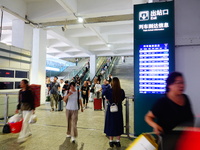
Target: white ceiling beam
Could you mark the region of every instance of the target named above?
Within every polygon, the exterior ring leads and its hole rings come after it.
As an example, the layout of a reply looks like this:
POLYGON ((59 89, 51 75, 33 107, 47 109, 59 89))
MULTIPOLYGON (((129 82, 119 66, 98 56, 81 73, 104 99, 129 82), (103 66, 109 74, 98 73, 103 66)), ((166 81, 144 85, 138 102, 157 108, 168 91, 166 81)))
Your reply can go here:
POLYGON ((76 19, 77 17, 76 18, 77 8, 77 0, 56 0, 60 5, 60 6, 64 8, 64 9, 67 13, 72 14, 73 18, 76 19))
POLYGON ((78 49, 85 52, 86 54, 91 55, 92 55, 92 53, 86 49, 84 48, 79 45, 79 40, 78 38, 74 38, 67 35, 65 31, 64 33, 61 29, 62 28, 55 28, 51 30, 48 30, 48 33, 60 40, 70 45, 70 46, 78 49))
POLYGON ((104 26, 100 27, 100 33, 103 34, 129 34, 133 33, 133 24, 124 24, 122 25, 116 25, 104 26))
POLYGON ((114 43, 112 44, 117 43, 115 44, 120 43, 132 43, 133 41, 133 34, 121 34, 117 35, 109 35, 108 38, 109 43, 114 43))
POLYGON ((73 13, 77 12, 77 0, 55 0, 69 13, 73 13))
MULTIPOLYGON (((96 25, 96 26, 101 24, 104 25, 110 25, 119 24, 132 23, 133 21, 133 14, 131 13, 123 15, 104 16, 93 18, 86 18, 84 19, 84 23, 83 23, 85 27, 90 26, 96 25)), ((74 26, 81 25, 77 20, 78 19, 73 19, 75 20, 66 20, 50 22, 43 23, 39 23, 43 28, 47 27, 62 26, 66 25, 70 27, 70 26, 74 26)))
POLYGON ((129 6, 132 6, 132 0, 97 0, 78 0, 78 12, 82 15, 86 17, 92 17, 105 16, 116 15, 123 14, 127 14, 132 13, 132 7, 129 6))
POLYGON ((104 42, 100 40, 97 36, 91 36, 89 37, 83 37, 79 38, 79 41, 81 45, 89 45, 87 46, 92 45, 99 45, 104 44, 104 42))

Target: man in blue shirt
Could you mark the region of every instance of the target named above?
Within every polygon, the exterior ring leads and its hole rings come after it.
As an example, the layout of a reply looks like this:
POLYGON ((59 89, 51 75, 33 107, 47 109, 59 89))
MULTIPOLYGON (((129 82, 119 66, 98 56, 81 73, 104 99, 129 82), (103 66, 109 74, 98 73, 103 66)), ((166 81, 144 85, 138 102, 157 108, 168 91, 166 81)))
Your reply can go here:
POLYGON ((104 94, 107 89, 110 89, 110 86, 107 80, 105 78, 101 87, 100 91, 102 91, 102 96, 103 106, 105 110, 105 96, 104 98, 105 94, 104 94))
POLYGON ((58 103, 59 97, 60 84, 57 82, 58 78, 56 75, 54 78, 54 81, 52 82, 51 83, 48 88, 49 88, 50 94, 51 104, 50 102, 51 106, 51 111, 54 111, 54 104, 55 106, 55 110, 57 110, 58 103))

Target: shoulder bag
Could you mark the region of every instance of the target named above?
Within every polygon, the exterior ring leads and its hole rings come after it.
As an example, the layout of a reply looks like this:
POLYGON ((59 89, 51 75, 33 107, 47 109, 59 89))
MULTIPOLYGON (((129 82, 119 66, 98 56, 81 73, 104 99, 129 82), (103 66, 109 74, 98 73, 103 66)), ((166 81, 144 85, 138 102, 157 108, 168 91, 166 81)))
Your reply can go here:
POLYGON ((118 112, 118 108, 117 104, 113 103, 112 103, 110 107, 110 112, 118 112))

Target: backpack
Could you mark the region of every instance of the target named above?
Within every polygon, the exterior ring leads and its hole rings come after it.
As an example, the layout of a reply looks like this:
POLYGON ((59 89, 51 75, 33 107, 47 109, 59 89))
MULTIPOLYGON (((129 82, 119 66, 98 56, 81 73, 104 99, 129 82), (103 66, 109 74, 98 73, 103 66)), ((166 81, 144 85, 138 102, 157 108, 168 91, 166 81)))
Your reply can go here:
POLYGON ((35 108, 40 106, 40 94, 41 90, 40 92, 41 88, 41 85, 33 84, 31 84, 30 87, 34 98, 34 102, 35 108))
POLYGON ((3 128, 2 132, 5 133, 10 133, 11 132, 9 124, 5 124, 3 127, 3 128))

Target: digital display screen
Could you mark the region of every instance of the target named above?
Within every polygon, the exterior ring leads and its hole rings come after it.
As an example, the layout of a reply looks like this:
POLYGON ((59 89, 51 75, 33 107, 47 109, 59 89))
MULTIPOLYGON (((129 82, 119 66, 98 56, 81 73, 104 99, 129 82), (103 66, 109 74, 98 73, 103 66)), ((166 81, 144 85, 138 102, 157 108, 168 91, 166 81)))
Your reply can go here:
POLYGON ((14 76, 14 70, 8 70, 0 69, 0 77, 2 77, 13 78, 14 76))
POLYGON ((140 45, 139 50, 139 93, 144 93, 144 94, 148 93, 157 94, 163 94, 165 93, 166 79, 168 77, 169 71, 169 45, 168 43, 165 43, 161 44, 146 44, 140 45))

